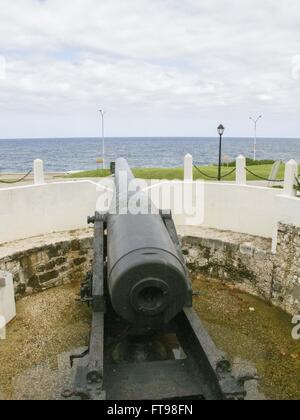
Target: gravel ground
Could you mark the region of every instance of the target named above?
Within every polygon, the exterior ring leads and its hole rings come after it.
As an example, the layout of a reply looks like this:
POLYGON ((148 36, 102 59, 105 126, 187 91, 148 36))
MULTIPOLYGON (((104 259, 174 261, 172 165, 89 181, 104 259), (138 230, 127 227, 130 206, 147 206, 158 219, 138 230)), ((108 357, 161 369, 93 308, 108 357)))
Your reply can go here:
POLYGON ((57 398, 59 394, 55 390, 61 383, 63 377, 71 377, 72 373, 69 368, 68 357, 68 352, 87 345, 89 336, 90 313, 87 307, 75 302, 76 295, 79 289, 79 284, 72 284, 50 290, 37 295, 25 298, 17 303, 17 318, 9 325, 6 340, 0 342, 1 363, 0 368, 0 398, 4 399, 50 399, 57 398), (63 370, 59 369, 64 366, 63 370))
MULTIPOLYGON (((88 345, 90 322, 90 312, 87 307, 74 301, 79 289, 78 283, 53 289, 21 300, 17 305, 18 316, 8 327, 7 340, 0 341, 1 362, 0 367, 0 399, 27 400, 50 400, 61 399, 61 392, 72 387, 74 371, 69 368, 69 354, 88 345)), ((257 381, 247 382, 248 399, 264 399, 262 393, 269 399, 300 399, 300 362, 299 343, 292 340, 290 317, 281 311, 268 305, 261 300, 238 291, 232 287, 198 277, 194 279, 194 289, 202 294, 195 298, 194 306, 217 346, 231 357, 235 372, 256 367, 261 378, 260 391, 257 390, 257 381)))
POLYGON ((300 400, 300 342, 292 339, 292 318, 281 310, 272 306, 260 299, 239 291, 232 285, 218 281, 208 280, 199 275, 194 281, 194 289, 201 294, 195 298, 194 306, 212 338, 218 347, 227 353, 233 362, 238 358, 245 360, 255 366, 261 379, 260 384, 260 390, 267 399, 282 400, 300 400))

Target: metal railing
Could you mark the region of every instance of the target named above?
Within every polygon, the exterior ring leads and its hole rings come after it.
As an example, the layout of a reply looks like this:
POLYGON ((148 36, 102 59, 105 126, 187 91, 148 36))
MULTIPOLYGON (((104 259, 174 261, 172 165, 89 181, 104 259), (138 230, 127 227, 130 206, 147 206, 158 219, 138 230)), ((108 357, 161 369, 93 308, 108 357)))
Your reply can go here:
POLYGON ((280 180, 277 179, 273 180, 275 179, 266 178, 256 174, 246 167, 245 168, 245 169, 248 173, 257 178, 264 181, 271 182, 275 182, 273 183, 277 182, 280 183, 284 182, 284 179, 280 179, 280 180))
POLYGON ((14 184, 24 181, 32 172, 32 168, 31 170, 27 172, 24 176, 17 180, 1 180, 0 178, 0 183, 5 184, 14 184))
MULTIPOLYGON (((207 174, 200 169, 197 165, 198 164, 193 164, 194 168, 203 176, 209 179, 216 180, 218 180, 218 177, 216 176, 212 176, 207 174)), ((221 179, 224 179, 228 177, 233 174, 236 170, 236 168, 230 171, 230 172, 226 174, 221 176, 221 179)))
MULTIPOLYGON (((284 179, 273 179, 261 176, 250 170, 249 168, 245 167, 245 170, 251 175, 260 180, 269 182, 280 183, 284 182, 284 179)), ((206 173, 202 170, 200 168, 197 164, 193 165, 197 172, 201 174, 203 176, 209 179, 215 180, 219 180, 217 176, 213 176, 206 173)), ((236 171, 236 166, 234 169, 226 174, 221 176, 221 179, 225 179, 231 175, 236 171)), ((297 179, 297 184, 300 189, 300 182, 298 178, 297 179)))

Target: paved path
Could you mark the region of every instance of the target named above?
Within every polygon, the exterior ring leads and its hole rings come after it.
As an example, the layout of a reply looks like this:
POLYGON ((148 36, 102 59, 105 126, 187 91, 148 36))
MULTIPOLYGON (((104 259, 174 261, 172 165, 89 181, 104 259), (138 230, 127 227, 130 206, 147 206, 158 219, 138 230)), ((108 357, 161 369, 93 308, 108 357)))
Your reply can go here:
MULTIPOLYGON (((17 180, 21 178, 26 174, 22 173, 12 173, 8 174, 2 173, 0 175, 0 189, 7 188, 12 188, 22 186, 32 185, 34 179, 32 173, 24 180, 20 182, 16 183, 11 183, 7 184, 5 183, 1 183, 1 180, 9 181, 13 181, 17 180)), ((65 173, 45 173, 45 179, 46 183, 60 182, 65 181, 73 181, 75 182, 87 180, 97 182, 101 180, 102 184, 105 178, 65 178, 65 173)), ((248 181, 247 185, 254 186, 267 187, 269 183, 264 181, 248 181)), ((223 181, 223 183, 229 183, 233 185, 234 181, 226 181, 228 182, 223 181)), ((210 182, 209 180, 205 182, 210 182)))
MULTIPOLYGON (((0 174, 0 189, 7 188, 14 188, 18 187, 23 186, 33 185, 34 181, 33 175, 31 174, 24 180, 20 182, 16 183, 1 183, 1 180, 10 181, 14 181, 21 178, 26 174, 19 173, 14 174, 0 174)), ((65 178, 65 173, 46 173, 45 176, 45 182, 48 183, 67 182, 75 182, 88 180, 96 182, 101 181, 102 184, 106 178, 65 178)))
MULTIPOLYGON (((32 185, 34 181, 34 177, 32 173, 24 180, 20 182, 16 183, 1 183, 1 180, 8 181, 10 182, 15 181, 25 176, 25 173, 1 173, 0 176, 0 188, 6 188, 22 186, 28 185, 32 185)), ((65 174, 61 173, 46 173, 45 176, 45 181, 48 182, 52 182, 56 181, 65 174)))

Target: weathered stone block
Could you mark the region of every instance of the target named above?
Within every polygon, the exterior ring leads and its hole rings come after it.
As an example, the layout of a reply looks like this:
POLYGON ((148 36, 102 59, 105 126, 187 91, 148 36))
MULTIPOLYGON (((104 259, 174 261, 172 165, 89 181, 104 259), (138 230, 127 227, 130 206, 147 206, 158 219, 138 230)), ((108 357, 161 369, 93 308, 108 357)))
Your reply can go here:
POLYGON ((45 271, 49 271, 54 269, 55 265, 56 265, 54 261, 50 261, 49 263, 44 266, 45 271))
POLYGON ((189 257, 193 259, 197 259, 199 255, 199 253, 198 249, 194 248, 190 248, 189 251, 189 257))
POLYGON ((86 262, 86 259, 84 258, 78 258, 74 259, 74 264, 75 266, 79 266, 86 262))
POLYGON ((66 263, 67 259, 66 257, 61 257, 57 258, 53 263, 55 265, 51 268, 54 268, 54 266, 58 266, 62 265, 66 263))
POLYGON ((82 248, 80 248, 80 244, 79 240, 73 240, 70 245, 70 249, 73 251, 78 251, 82 248))
POLYGON ((28 287, 34 290, 38 290, 40 288, 39 279, 37 275, 33 275, 28 281, 28 287))
POLYGON ((48 248, 48 255, 50 259, 57 257, 59 255, 59 251, 58 247, 57 247, 53 245, 48 248))
POLYGON ((255 247, 254 246, 252 243, 244 243, 240 245, 240 253, 244 255, 247 255, 252 257, 254 254, 255 247))
POLYGON ((59 276, 59 272, 56 270, 54 270, 52 271, 39 276, 39 281, 41 284, 46 283, 54 279, 57 279, 59 276))
POLYGON ((189 253, 189 248, 187 247, 183 247, 182 250, 184 256, 187 256, 189 253))

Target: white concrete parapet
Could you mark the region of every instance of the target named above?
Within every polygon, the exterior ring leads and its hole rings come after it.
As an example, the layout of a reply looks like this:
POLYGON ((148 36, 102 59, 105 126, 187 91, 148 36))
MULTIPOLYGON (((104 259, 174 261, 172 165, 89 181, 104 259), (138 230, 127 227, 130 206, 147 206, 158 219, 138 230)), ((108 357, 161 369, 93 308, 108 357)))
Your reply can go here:
POLYGON ((184 180, 187 181, 193 181, 193 159, 192 155, 188 154, 187 154, 184 159, 184 180))
POLYGON ((8 324, 16 315, 16 308, 14 290, 13 279, 11 274, 6 272, 0 271, 0 339, 5 338, 4 333, 5 333, 4 329, 6 324, 8 324))
MULTIPOLYGON (((109 190, 109 197, 113 192, 113 180, 109 179, 109 185, 106 179, 98 183, 90 181, 72 181, 52 183, 46 183, 40 186, 30 185, 8 188, 0 188, 0 244, 55 232, 60 232, 86 228, 86 219, 88 214, 94 214, 96 208, 100 212, 107 195, 102 192, 109 190)), ((198 215, 199 211, 204 214, 203 222, 198 222, 204 227, 231 231, 269 238, 273 237, 274 249, 276 244, 274 233, 279 222, 300 227, 300 198, 295 196, 293 186, 295 182, 296 166, 295 162, 287 165, 287 176, 292 167, 292 176, 289 183, 289 195, 284 195, 283 190, 254 185, 239 185, 231 183, 202 182, 203 195, 199 197, 198 193, 194 195, 195 187, 190 180, 186 185, 193 193, 193 205, 198 215)), ((186 200, 184 191, 183 199, 178 196, 177 187, 171 189, 170 198, 164 193, 164 183, 157 182, 157 198, 153 201, 157 207, 171 209, 176 218, 176 223, 182 225, 190 223, 187 218, 186 200), (179 208, 184 209, 183 213, 179 214, 179 208)))
POLYGON ((293 197, 296 195, 296 191, 294 187, 296 183, 296 178, 298 175, 298 165, 296 161, 295 160, 291 160, 286 164, 285 171, 285 175, 284 186, 283 195, 291 197, 293 197))
POLYGON ((241 155, 237 157, 236 162, 236 184, 241 185, 245 185, 247 184, 246 167, 246 158, 242 155, 241 155))
POLYGON ((37 185, 41 185, 45 183, 44 174, 44 168, 43 161, 39 159, 38 159, 34 161, 34 184, 37 185))

